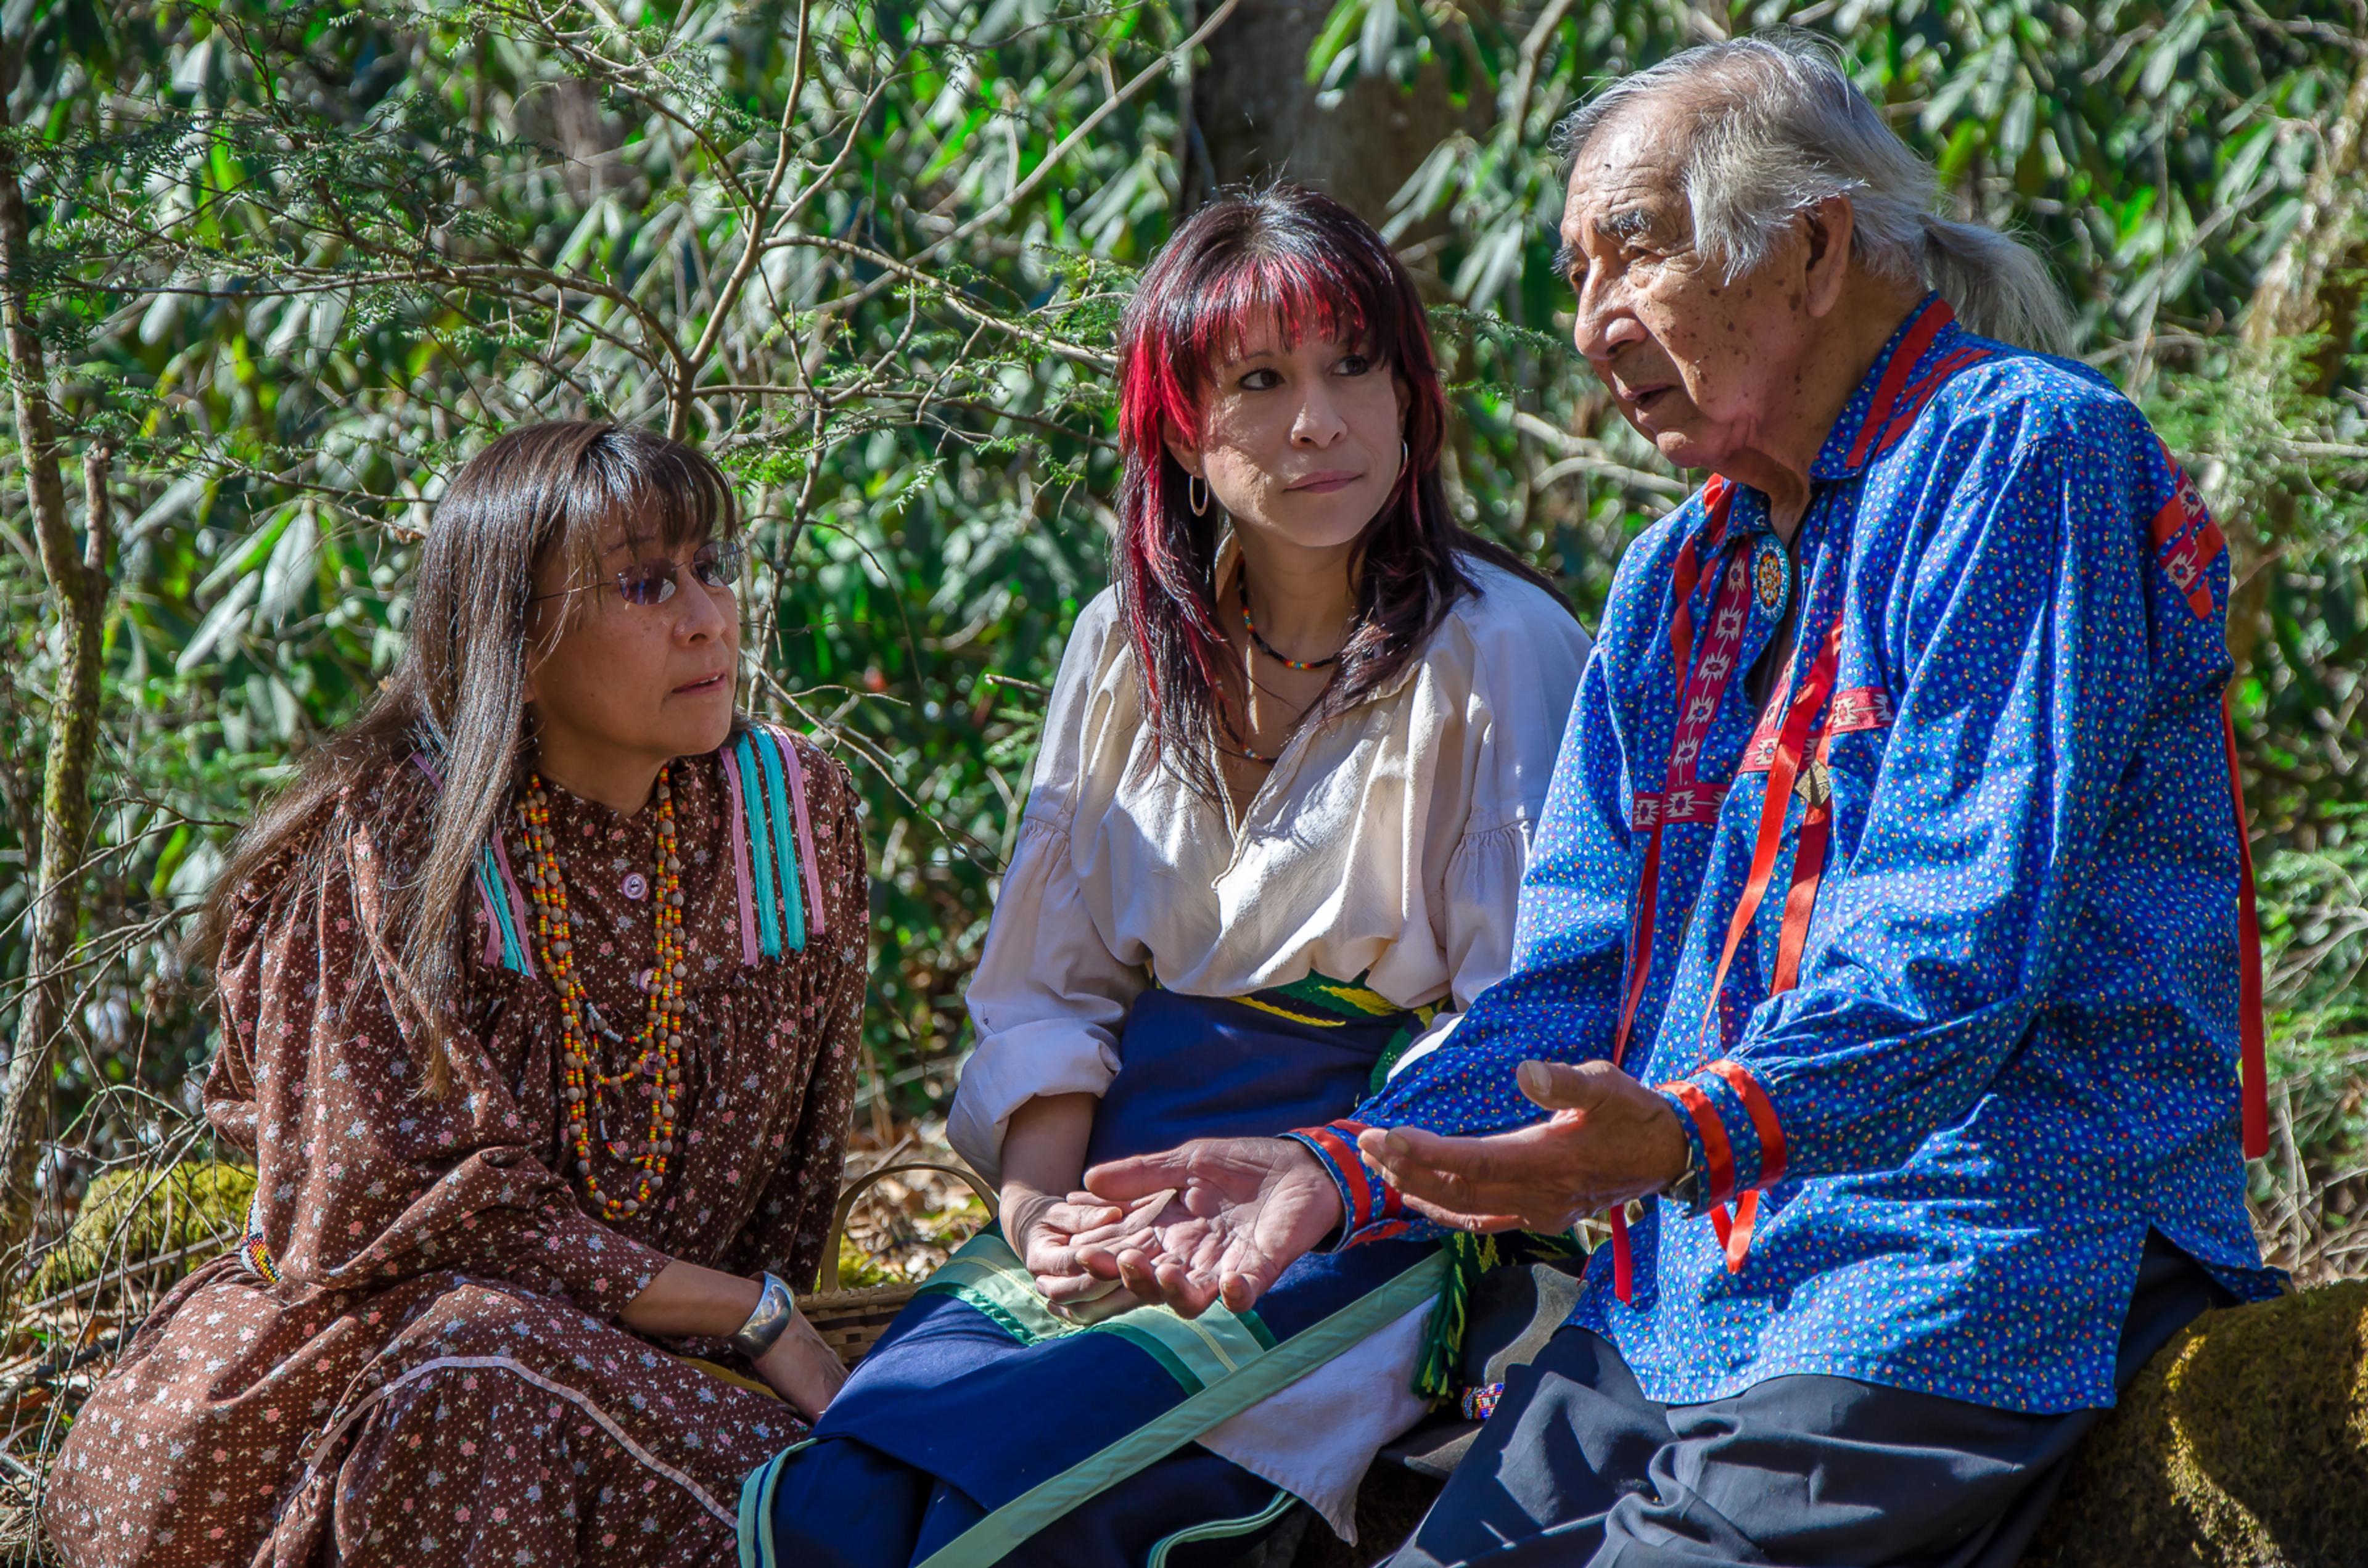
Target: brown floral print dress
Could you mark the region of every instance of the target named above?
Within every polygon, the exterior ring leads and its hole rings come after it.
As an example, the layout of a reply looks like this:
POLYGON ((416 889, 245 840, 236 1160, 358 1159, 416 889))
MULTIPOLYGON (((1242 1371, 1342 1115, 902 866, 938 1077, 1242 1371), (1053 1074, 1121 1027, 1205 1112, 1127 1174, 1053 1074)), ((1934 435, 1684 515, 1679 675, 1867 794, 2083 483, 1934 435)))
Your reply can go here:
MULTIPOLYGON (((803 951, 746 962, 731 811, 720 754, 677 763, 673 770, 692 1015, 674 1158, 659 1197, 615 1224, 593 1219, 560 1146, 559 1009, 547 980, 478 960, 491 926, 479 910, 453 1092, 424 1096, 422 1049, 387 1002, 384 890, 418 859, 434 787, 410 767, 341 803, 318 871, 256 878, 221 960, 223 1042, 206 1089, 214 1128, 257 1160, 256 1232, 276 1283, 237 1254, 209 1264, 175 1290, 80 1413, 53 1474, 44 1520, 72 1568, 233 1568, 336 1562, 425 1568, 715 1563, 731 1559, 737 1486, 749 1469, 803 1434, 788 1406, 716 1378, 618 1324, 617 1313, 674 1258, 812 1285, 841 1169, 866 978, 866 870, 852 786, 843 767, 800 743, 822 909, 803 951)), ((655 950, 650 899, 656 812, 628 818, 552 789, 551 819, 573 915, 577 971, 599 1016, 629 1036, 643 1017, 638 984, 655 950)), ((626 1191, 637 1119, 613 1165, 595 1125, 595 1170, 608 1191, 626 1191)), ((503 818, 510 865, 525 864, 513 812, 503 818)), ((629 1040, 605 1040, 604 1071, 625 1067, 629 1040)))

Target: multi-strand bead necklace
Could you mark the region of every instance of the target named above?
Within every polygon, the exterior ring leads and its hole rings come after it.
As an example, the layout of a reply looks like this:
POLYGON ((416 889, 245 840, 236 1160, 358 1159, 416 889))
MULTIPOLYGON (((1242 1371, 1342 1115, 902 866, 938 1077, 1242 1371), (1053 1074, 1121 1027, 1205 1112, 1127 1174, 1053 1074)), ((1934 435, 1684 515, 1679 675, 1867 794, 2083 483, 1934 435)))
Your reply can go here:
POLYGON ((655 962, 647 985, 647 1017, 632 1043, 639 1052, 623 1072, 602 1074, 585 1025, 589 1001, 575 970, 566 887, 554 853, 547 796, 540 775, 530 771, 518 805, 529 849, 529 881, 544 968, 559 996, 562 1019, 562 1096, 568 1140, 575 1152, 576 1173, 607 1219, 632 1216, 648 1205, 664 1180, 674 1143, 684 1027, 689 1012, 684 994, 689 971, 681 937, 683 903, 668 770, 661 767, 656 783, 655 962), (591 1118, 599 1111, 605 1138, 607 1113, 600 1108, 607 1090, 633 1087, 650 1107, 646 1140, 629 1164, 638 1176, 633 1196, 621 1199, 604 1191, 593 1172, 591 1118))
MULTIPOLYGON (((1254 649, 1292 671, 1312 672, 1337 665, 1341 652, 1318 660, 1296 660, 1282 654, 1269 643, 1256 625, 1252 615, 1247 569, 1237 571, 1236 580, 1241 620, 1254 649)), ((1257 726, 1257 684, 1255 668, 1246 655, 1244 667, 1248 706, 1248 718, 1253 733, 1257 726)), ((1241 756, 1254 763, 1269 766, 1280 758, 1280 751, 1273 755, 1261 754, 1244 738, 1240 743, 1241 756)), ((1349 636, 1354 638, 1353 625, 1349 636)))

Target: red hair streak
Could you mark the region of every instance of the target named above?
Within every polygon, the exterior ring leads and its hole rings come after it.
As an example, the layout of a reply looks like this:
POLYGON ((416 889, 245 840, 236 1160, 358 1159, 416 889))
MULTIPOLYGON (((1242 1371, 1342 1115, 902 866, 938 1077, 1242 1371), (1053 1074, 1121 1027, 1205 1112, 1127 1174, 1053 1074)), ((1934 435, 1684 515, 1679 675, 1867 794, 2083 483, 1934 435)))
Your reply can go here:
POLYGON ((1371 225, 1334 199, 1305 188, 1284 186, 1214 202, 1187 222, 1152 264, 1126 312, 1119 348, 1120 433, 1124 462, 1111 566, 1126 631, 1137 658, 1144 714, 1161 760, 1207 797, 1217 795, 1213 752, 1240 746, 1218 723, 1233 657, 1218 625, 1213 576, 1220 516, 1195 517, 1188 502, 1189 476, 1167 449, 1170 430, 1197 442, 1205 396, 1219 368, 1271 330, 1289 347, 1314 337, 1356 344, 1390 369, 1405 391, 1407 463, 1365 535, 1359 630, 1343 651, 1334 682, 1306 722, 1319 726, 1392 675, 1417 650, 1460 595, 1477 590, 1458 558, 1474 554, 1554 589, 1524 562, 1450 521, 1439 464, 1448 415, 1440 369, 1418 292, 1406 270, 1371 225))

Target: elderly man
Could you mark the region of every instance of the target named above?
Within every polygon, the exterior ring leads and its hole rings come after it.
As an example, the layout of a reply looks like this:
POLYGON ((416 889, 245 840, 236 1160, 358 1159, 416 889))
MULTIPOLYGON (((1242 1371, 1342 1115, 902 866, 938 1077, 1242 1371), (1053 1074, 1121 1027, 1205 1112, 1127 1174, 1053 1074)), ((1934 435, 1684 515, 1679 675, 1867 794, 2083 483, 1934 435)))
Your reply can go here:
POLYGON ((1314 1248, 1454 1228, 1558 1230, 1609 1207, 1615 1225, 1571 1321, 1504 1389, 1493 1417, 1398 1562, 2009 1564, 2030 1537, 2074 1443, 2149 1356, 2205 1306, 2271 1294, 2243 1207, 2243 1144, 2260 1142, 2258 941, 2223 699, 2227 563, 2219 529, 2136 409, 2092 372, 2018 347, 2059 328, 2063 312, 2035 257, 1998 233, 1938 218, 1935 181, 1825 53, 1794 34, 1705 46, 1615 84, 1574 117, 1565 237, 1579 346, 1630 421, 1674 463, 1714 476, 1623 560, 1569 727, 1524 892, 1516 971, 1349 1120, 1278 1140, 1211 1142, 1091 1173, 1106 1198, 1183 1187, 1150 1243, 1094 1254, 1092 1267, 1187 1312, 1246 1308, 1289 1261, 1314 1248))

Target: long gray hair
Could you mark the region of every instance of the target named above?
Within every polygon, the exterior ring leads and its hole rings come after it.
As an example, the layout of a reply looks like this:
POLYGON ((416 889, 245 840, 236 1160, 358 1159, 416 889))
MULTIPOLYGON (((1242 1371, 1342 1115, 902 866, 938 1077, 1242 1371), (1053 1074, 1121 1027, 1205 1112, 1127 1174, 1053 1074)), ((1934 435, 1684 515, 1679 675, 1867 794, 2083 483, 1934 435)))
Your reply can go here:
POLYGON ((1944 218, 1936 171, 1902 141, 1850 80, 1832 45, 1799 28, 1777 28, 1743 38, 1697 46, 1606 85, 1571 114, 1556 132, 1569 169, 1590 139, 1622 110, 1665 94, 1678 95, 1694 111, 1682 173, 1698 248, 1724 267, 1730 281, 1762 263, 1794 215, 1833 197, 1848 198, 1854 209, 1853 253, 1871 271, 1939 291, 1974 333, 2019 346, 2059 352, 2068 342, 2071 322, 2065 298, 2032 249, 1997 228, 1944 218))

